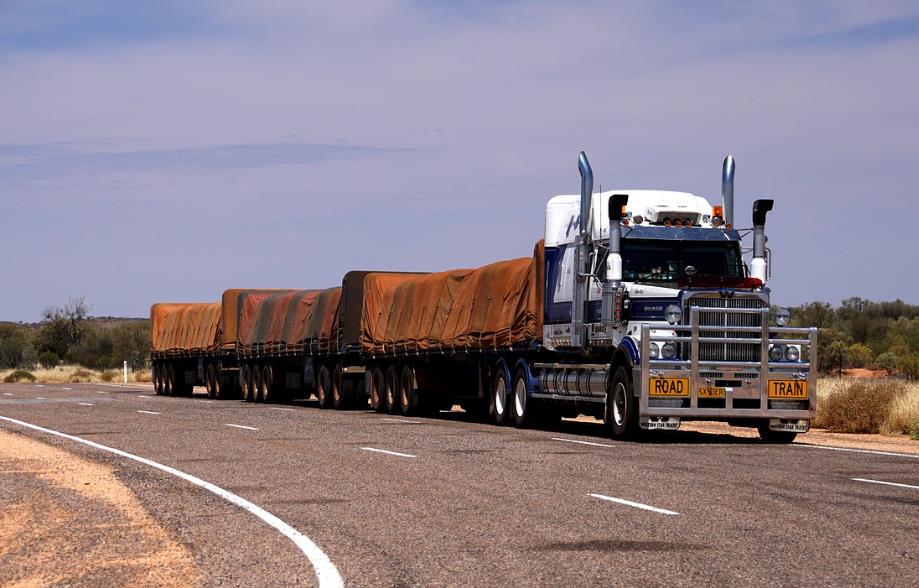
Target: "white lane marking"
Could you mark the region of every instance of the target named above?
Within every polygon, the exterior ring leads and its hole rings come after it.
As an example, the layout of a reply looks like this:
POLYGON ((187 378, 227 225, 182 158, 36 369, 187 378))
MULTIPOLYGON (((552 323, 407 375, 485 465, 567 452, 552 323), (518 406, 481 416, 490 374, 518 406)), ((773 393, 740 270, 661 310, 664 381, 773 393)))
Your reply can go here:
POLYGON ((40 384, 36 384, 35 387, 40 388, 44 387, 44 385, 40 384))
POLYGON ((124 388, 145 389, 150 389, 150 386, 125 384, 98 383, 94 384, 95 385, 112 387, 119 388, 124 388))
POLYGON ((203 399, 198 399, 199 402, 206 403, 211 403, 212 401, 213 400, 203 399))
POLYGON ((276 407, 267 407, 271 410, 286 411, 294 411, 297 409, 292 408, 276 407))
POLYGON ((588 494, 588 496, 603 500, 625 505, 662 514, 669 515, 679 515, 678 512, 667 510, 644 504, 622 499, 599 494, 588 494))
POLYGON ((421 424, 421 421, 416 421, 404 419, 392 418, 381 418, 380 420, 382 421, 402 423, 411 424, 421 424))
POLYGON ((41 400, 45 400, 48 398, 42 397, 36 397, 36 399, 41 400))
POLYGON ((96 391, 97 394, 105 394, 108 392, 106 391, 96 391))
POLYGON ((579 444, 591 446, 611 448, 615 448, 616 446, 610 444, 606 444, 586 441, 572 439, 560 438, 554 438, 553 436, 552 440, 579 444))
POLYGON ((807 444, 803 443, 795 443, 793 447, 801 447, 839 451, 861 453, 878 455, 913 458, 919 459, 919 454, 911 454, 861 449, 847 448, 827 446, 807 444))
POLYGON ((7 396, 14 396, 14 394, 6 392, 4 392, 4 395, 7 396))
POLYGON ((94 404, 82 402, 80 402, 77 404, 84 406, 90 406, 90 407, 94 406, 94 404))
POLYGON ((70 391, 73 389, 69 387, 62 387, 62 390, 66 391, 70 391))
POLYGON ((414 458, 418 456, 402 453, 380 449, 368 447, 361 447, 362 450, 381 453, 395 456, 409 458, 414 458))
POLYGON ((138 414, 139 413, 154 415, 159 415, 162 413, 157 412, 142 410, 137 410, 138 414))
POLYGON ((144 395, 138 395, 138 398, 151 399, 152 399, 152 397, 144 395))
POLYGON ((900 483, 868 479, 858 478, 850 478, 851 480, 860 482, 877 484, 919 490, 919 486, 900 483))
POLYGON ((216 485, 194 476, 176 469, 130 453, 85 439, 0 415, 0 419, 21 426, 81 443, 146 465, 180 478, 206 490, 251 513, 289 539, 307 556, 314 568, 320 587, 327 588, 343 587, 343 581, 336 567, 324 552, 306 536, 274 515, 258 506, 216 485))
POLYGON ((241 425, 233 424, 225 424, 225 426, 233 427, 243 429, 249 430, 258 431, 259 429, 255 427, 241 425))

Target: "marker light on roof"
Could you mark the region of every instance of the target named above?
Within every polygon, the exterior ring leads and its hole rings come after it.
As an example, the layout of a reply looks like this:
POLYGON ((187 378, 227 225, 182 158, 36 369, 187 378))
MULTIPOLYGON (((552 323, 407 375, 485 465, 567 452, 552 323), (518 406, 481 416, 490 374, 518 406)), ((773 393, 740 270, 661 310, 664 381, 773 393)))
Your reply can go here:
POLYGON ((643 223, 644 219, 641 215, 637 215, 633 217, 633 220, 636 225, 639 225, 643 223))
POLYGON ((711 223, 713 227, 719 227, 723 224, 723 220, 722 217, 716 216, 715 216, 711 219, 711 223))

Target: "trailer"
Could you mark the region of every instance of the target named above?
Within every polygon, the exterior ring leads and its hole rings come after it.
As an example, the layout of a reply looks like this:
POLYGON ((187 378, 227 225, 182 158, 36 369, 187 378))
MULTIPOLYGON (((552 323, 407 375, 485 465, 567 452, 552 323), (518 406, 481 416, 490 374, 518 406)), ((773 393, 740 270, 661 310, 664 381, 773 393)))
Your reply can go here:
MULTIPOLYGON (((233 373, 244 398, 251 401, 284 401, 298 395, 316 395, 320 408, 364 408, 408 415, 434 412, 457 405, 500 423, 522 426, 585 413, 603 419, 614 438, 629 438, 646 429, 676 429, 687 420, 718 420, 757 428, 765 441, 786 443, 808 429, 816 408, 817 329, 787 327, 787 313, 770 313, 771 291, 766 284, 771 273, 764 226, 774 201, 762 199, 754 202, 751 229, 734 228, 734 159, 724 159, 721 205, 691 193, 650 190, 593 191, 593 173, 585 153, 580 153, 581 194, 553 196, 546 206, 544 234, 528 257, 496 262, 482 267, 429 273, 354 271, 344 274, 341 286, 322 290, 228 290, 223 294, 215 343, 192 350, 206 376, 215 364, 216 383, 233 373), (742 244, 746 235, 753 238, 749 251, 742 244)), ((157 375, 182 371, 188 386, 188 355, 168 355, 161 332, 154 328, 154 364, 157 375)), ((173 321, 196 321, 194 312, 184 310, 173 321)))

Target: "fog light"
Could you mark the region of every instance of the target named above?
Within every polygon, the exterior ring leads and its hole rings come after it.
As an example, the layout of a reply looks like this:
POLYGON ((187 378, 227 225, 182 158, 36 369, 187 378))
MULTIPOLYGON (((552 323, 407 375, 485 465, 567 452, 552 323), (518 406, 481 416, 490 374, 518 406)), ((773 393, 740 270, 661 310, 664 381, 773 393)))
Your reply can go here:
POLYGON ((657 343, 651 342, 649 345, 649 352, 650 358, 655 359, 659 358, 660 354, 660 348, 657 343))
POLYGON ((796 346, 790 345, 786 347, 784 354, 786 360, 794 362, 798 361, 800 357, 800 349, 796 346))
POLYGON ((675 343, 671 342, 666 342, 662 347, 660 352, 663 359, 675 359, 677 352, 677 348, 675 343))

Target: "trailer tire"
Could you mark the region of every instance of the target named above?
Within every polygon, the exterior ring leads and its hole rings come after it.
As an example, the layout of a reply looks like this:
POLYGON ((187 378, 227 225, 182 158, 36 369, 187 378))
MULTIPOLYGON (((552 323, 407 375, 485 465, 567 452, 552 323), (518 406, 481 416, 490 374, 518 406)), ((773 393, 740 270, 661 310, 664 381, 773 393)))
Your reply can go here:
POLYGON ((319 372, 317 380, 317 387, 316 394, 319 401, 320 408, 327 409, 332 406, 331 383, 331 379, 328 367, 326 365, 322 365, 319 372))
POLYGON ((399 411, 400 407, 399 391, 399 373, 396 364, 392 364, 387 368, 385 383, 385 392, 384 396, 386 412, 390 414, 394 414, 399 411))
POLYGON ((507 424, 509 421, 508 394, 511 384, 510 375, 506 364, 503 359, 497 362, 491 393, 489 413, 494 422, 499 425, 507 424))
POLYGON ((343 410, 347 408, 348 403, 343 390, 345 383, 343 369, 341 362, 337 362, 334 368, 331 380, 331 387, 332 405, 335 410, 343 410))
POLYGON ((797 435, 795 432, 781 431, 774 431, 769 428, 769 420, 760 422, 757 426, 758 433, 762 441, 769 444, 789 444, 793 442, 797 435))
POLYGON ((633 392, 631 379, 625 367, 619 366, 615 372, 606 398, 604 420, 614 438, 620 440, 632 438, 636 435, 638 428, 638 408, 633 392))
POLYGON ((208 364, 205 373, 205 386, 207 393, 207 397, 212 399, 216 397, 215 383, 215 369, 213 364, 208 364))
POLYGON ((419 403, 419 397, 414 369, 409 364, 405 364, 401 371, 401 376, 399 380, 399 392, 401 412, 404 416, 410 416, 418 413, 419 403))
POLYGON ((267 364, 262 367, 261 373, 260 384, 256 401, 267 403, 272 401, 274 393, 272 389, 273 379, 273 371, 270 365, 267 364))
POLYGON ((154 364, 152 367, 152 379, 156 396, 157 395, 163 395, 163 386, 162 369, 159 364, 154 364))
POLYGON ((522 366, 517 369, 514 377, 513 392, 511 403, 511 409, 514 423, 516 427, 523 428, 531 425, 533 420, 534 410, 530 396, 528 377, 527 371, 522 366))
POLYGON ((370 405, 373 410, 378 413, 382 413, 386 410, 385 393, 386 381, 386 377, 383 371, 379 366, 375 366, 371 372, 370 385, 370 405))
POLYGON ((171 396, 175 395, 175 375, 173 367, 171 364, 167 364, 165 369, 164 380, 164 395, 171 396))
POLYGON ((247 402, 251 402, 252 377, 250 363, 242 363, 241 368, 241 395, 243 400, 247 402))

